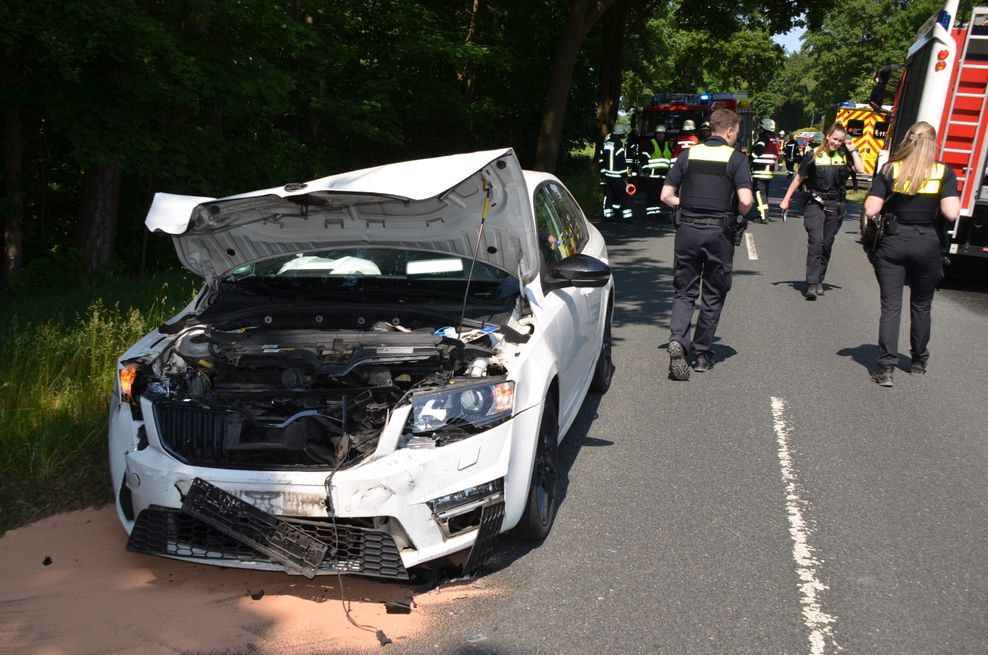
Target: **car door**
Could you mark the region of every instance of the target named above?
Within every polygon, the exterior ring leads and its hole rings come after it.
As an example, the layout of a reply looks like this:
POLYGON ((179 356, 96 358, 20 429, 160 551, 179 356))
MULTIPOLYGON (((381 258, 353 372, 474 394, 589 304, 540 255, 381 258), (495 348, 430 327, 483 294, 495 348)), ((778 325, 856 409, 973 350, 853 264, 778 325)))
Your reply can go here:
MULTIPOLYGON (((549 330, 560 372, 560 416, 567 416, 578 409, 592 374, 600 341, 599 329, 601 317, 602 288, 567 287, 546 292, 547 310, 554 315, 549 330)), ((570 196, 560 185, 549 181, 535 191, 534 203, 538 233, 543 260, 543 274, 552 263, 573 254, 583 252, 590 240, 583 215, 570 196)))

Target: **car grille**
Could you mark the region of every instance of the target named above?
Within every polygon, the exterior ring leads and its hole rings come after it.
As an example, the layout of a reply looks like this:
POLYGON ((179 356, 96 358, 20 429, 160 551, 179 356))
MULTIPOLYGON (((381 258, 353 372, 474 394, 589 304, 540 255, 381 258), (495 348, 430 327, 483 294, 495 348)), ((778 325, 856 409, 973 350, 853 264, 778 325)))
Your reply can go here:
POLYGON ((159 436, 166 449, 180 460, 190 464, 201 463, 221 463, 226 461, 224 447, 226 414, 201 408, 165 403, 155 403, 154 408, 155 419, 159 436))
MULTIPOLYGON (((152 505, 140 513, 127 545, 130 551, 200 560, 271 564, 277 569, 283 566, 267 556, 179 510, 152 505)), ((335 529, 330 521, 316 521, 279 517, 284 521, 330 546, 318 569, 320 573, 342 573, 407 580, 408 576, 395 543, 391 536, 384 531, 352 525, 338 518, 335 529)))

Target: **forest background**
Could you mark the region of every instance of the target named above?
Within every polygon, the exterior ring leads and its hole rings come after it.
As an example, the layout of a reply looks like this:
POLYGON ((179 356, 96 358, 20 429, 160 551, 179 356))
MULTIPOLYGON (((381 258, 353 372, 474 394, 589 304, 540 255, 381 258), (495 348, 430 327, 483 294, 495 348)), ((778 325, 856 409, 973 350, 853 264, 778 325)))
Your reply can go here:
POLYGON ((784 130, 805 126, 840 101, 867 101, 876 68, 901 61, 920 26, 939 5, 938 0, 531 0, 81 0, 0 0, 0 110, 3 114, 2 256, 0 260, 0 530, 54 512, 109 499, 105 473, 106 398, 113 383, 114 359, 127 345, 187 302, 197 283, 179 270, 170 239, 149 235, 142 224, 154 192, 216 197, 402 160, 511 145, 526 167, 557 172, 593 217, 601 201, 589 155, 623 112, 643 106, 654 92, 740 91, 752 96, 758 116, 773 116, 784 130), (800 26, 807 28, 800 51, 788 53, 771 38, 800 26))

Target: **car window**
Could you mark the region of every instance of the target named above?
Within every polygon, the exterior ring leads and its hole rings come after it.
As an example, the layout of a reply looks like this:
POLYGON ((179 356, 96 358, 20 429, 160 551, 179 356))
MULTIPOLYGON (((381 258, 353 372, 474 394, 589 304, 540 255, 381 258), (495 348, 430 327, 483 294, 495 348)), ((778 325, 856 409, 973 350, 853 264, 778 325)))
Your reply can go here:
POLYGON ((565 191, 557 184, 549 183, 540 187, 535 193, 535 212, 541 253, 547 262, 556 261, 581 251, 586 244, 588 236, 582 214, 565 191))

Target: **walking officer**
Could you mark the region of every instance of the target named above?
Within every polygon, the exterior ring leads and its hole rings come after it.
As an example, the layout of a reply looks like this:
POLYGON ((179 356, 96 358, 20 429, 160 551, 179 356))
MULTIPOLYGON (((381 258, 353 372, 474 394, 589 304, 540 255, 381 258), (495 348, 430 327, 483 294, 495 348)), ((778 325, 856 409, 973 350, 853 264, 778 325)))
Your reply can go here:
POLYGON ((614 219, 619 212, 622 219, 631 221, 632 217, 632 210, 626 190, 628 172, 628 166, 622 141, 622 137, 627 133, 627 126, 617 124, 602 145, 598 157, 598 169, 602 177, 602 182, 604 186, 603 211, 603 218, 607 220, 614 219))
POLYGON ((696 352, 692 367, 697 372, 709 371, 713 365, 712 345, 725 299, 731 287, 734 251, 743 230, 743 216, 751 209, 753 202, 751 173, 746 157, 734 148, 740 128, 740 117, 729 109, 716 109, 710 116, 712 136, 701 144, 695 145, 682 153, 671 167, 662 190, 661 200, 674 209, 674 223, 677 227, 675 239, 674 292, 670 324, 671 332, 668 346, 670 379, 684 381, 690 378, 690 368, 686 358, 691 350, 696 352), (701 301, 692 340, 690 336, 691 321, 698 295, 701 301))
POLYGON ((901 145, 874 181, 863 206, 865 215, 873 219, 880 213, 885 217, 885 230, 871 259, 880 288, 881 308, 878 342, 879 347, 878 370, 871 379, 883 387, 893 387, 893 371, 898 361, 898 341, 903 290, 907 283, 910 288, 910 374, 921 375, 926 372, 931 324, 931 309, 935 288, 943 274, 940 243, 934 222, 939 211, 947 221, 955 221, 960 212, 956 175, 950 167, 936 161, 936 133, 932 125, 921 120, 910 127, 901 145))
POLYGON ((642 151, 641 158, 642 163, 639 170, 640 185, 645 193, 646 199, 645 217, 657 218, 661 212, 661 205, 660 198, 663 184, 672 161, 672 152, 669 143, 666 139, 667 129, 663 123, 655 128, 652 139, 642 151))
POLYGON ((779 206, 781 211, 788 212, 791 197, 799 186, 805 182, 809 196, 804 211, 804 227, 808 234, 806 268, 806 300, 814 300, 824 294, 823 283, 829 263, 835 237, 845 217, 844 201, 846 192, 846 183, 851 165, 859 174, 864 172, 862 160, 842 124, 838 122, 829 127, 821 145, 805 154, 797 172, 779 206))

